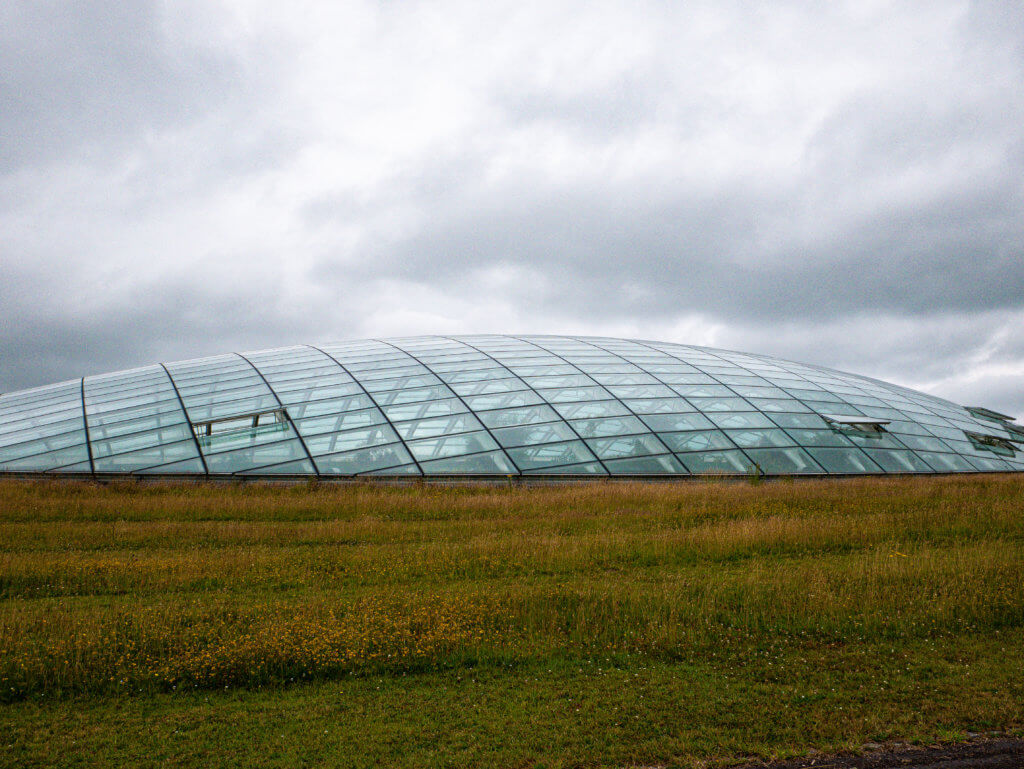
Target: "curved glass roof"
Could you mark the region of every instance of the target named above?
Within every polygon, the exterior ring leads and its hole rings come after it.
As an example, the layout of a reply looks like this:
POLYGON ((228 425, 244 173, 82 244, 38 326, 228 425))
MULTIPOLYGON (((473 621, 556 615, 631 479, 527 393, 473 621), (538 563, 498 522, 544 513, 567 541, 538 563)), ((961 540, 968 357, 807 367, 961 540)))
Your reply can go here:
POLYGON ((1024 428, 1005 416, 983 408, 969 408, 878 380, 764 356, 659 342, 586 337, 480 335, 369 340, 221 355, 88 377, 0 396, 0 472, 13 473, 356 476, 532 475, 617 476, 724 474, 794 475, 1024 471, 1024 428))

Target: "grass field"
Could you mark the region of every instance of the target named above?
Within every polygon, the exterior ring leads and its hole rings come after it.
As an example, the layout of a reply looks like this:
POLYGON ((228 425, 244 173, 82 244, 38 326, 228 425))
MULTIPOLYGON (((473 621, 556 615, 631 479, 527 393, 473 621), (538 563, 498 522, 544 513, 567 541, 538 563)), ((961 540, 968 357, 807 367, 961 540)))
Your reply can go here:
POLYGON ((770 482, 598 483, 545 487, 163 485, 0 482, 0 766, 178 765, 544 767, 726 764, 749 756, 780 757, 855 747, 867 741, 957 739, 969 731, 1021 731, 1024 722, 1024 477, 992 476, 770 482))

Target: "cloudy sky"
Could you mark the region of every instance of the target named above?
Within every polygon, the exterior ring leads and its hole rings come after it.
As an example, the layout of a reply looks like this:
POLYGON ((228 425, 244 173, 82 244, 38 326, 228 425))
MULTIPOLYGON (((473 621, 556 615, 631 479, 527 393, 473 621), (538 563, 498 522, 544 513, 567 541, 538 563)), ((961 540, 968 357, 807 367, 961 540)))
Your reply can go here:
POLYGON ((0 391, 163 360, 296 343, 423 333, 521 332, 617 335, 749 350, 842 368, 1024 416, 1024 5, 1010 2, 601 2, 329 2, 7 0, 0 5, 0 391))

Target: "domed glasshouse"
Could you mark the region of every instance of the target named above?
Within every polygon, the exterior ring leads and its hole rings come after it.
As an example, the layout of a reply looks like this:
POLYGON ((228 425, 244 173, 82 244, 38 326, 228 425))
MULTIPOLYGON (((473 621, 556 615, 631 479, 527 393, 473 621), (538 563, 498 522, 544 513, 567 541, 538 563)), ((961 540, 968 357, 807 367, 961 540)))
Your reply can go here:
POLYGON ((619 339, 491 335, 370 340, 229 354, 97 375, 0 396, 0 472, 8 474, 222 476, 595 476, 782 475, 1024 471, 1024 428, 1005 415, 980 407, 968 407, 870 378, 764 356, 674 344, 619 339))

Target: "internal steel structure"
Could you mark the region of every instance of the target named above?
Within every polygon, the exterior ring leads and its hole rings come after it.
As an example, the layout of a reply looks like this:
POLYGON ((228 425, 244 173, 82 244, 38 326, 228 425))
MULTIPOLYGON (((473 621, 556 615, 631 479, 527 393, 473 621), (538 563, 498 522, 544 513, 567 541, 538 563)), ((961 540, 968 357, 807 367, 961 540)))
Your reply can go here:
POLYGON ((581 476, 794 475, 1024 471, 1024 428, 1008 416, 982 407, 965 407, 926 394, 865 377, 759 355, 656 342, 592 337, 482 335, 368 340, 228 354, 92 376, 0 396, 0 473, 102 477, 128 475, 285 477, 422 476, 581 476))

